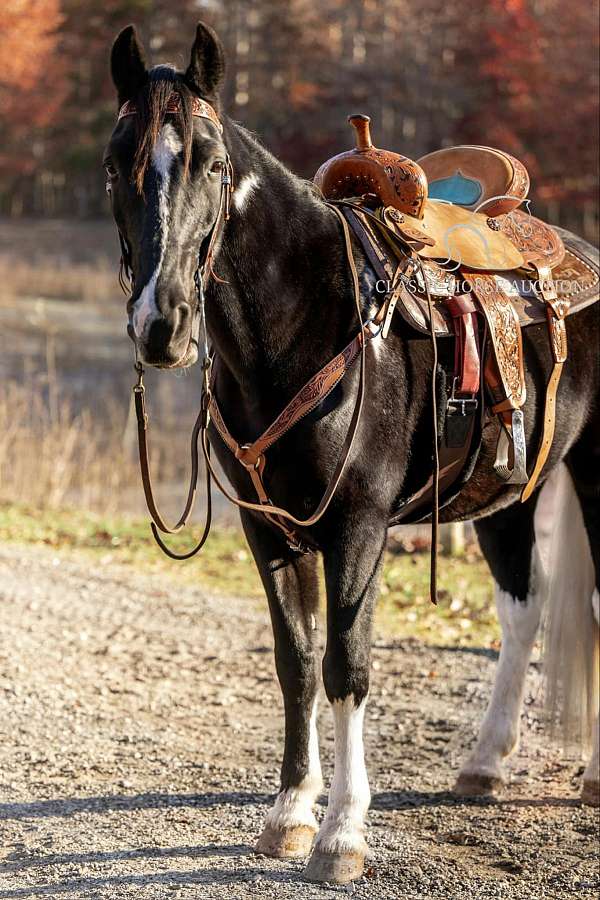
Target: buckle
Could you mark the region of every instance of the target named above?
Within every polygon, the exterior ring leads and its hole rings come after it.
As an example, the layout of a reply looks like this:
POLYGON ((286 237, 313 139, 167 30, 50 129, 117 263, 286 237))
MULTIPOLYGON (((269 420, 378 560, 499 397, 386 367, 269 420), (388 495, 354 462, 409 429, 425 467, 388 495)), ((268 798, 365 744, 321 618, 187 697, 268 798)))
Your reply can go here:
POLYGON ((456 408, 460 410, 460 415, 465 416, 476 411, 478 406, 478 398, 459 398, 455 396, 456 384, 459 376, 454 376, 451 395, 446 403, 448 407, 456 408))
POLYGON ((364 329, 368 330, 370 338, 372 339, 378 336, 382 332, 383 323, 379 323, 377 326, 374 322, 372 318, 364 322, 364 329))
POLYGON ((476 411, 478 404, 478 400, 475 398, 457 398, 453 396, 448 400, 448 406, 460 409, 460 414, 464 416, 476 411))

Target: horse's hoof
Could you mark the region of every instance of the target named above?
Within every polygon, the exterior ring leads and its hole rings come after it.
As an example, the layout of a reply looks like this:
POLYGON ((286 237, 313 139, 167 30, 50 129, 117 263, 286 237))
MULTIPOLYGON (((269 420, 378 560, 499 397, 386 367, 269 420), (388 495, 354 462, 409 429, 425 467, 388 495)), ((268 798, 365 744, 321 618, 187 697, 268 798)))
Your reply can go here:
POLYGON ((309 856, 316 831, 309 826, 304 825, 280 829, 276 829, 266 825, 259 838, 255 849, 256 853, 278 858, 295 858, 309 856))
POLYGON ((360 877, 364 870, 365 854, 360 852, 328 853, 315 849, 303 873, 303 878, 308 881, 315 882, 326 882, 334 884, 347 884, 360 877))
POLYGON ((474 773, 460 773, 456 782, 453 791, 457 795, 463 797, 474 797, 489 796, 497 794, 501 792, 505 786, 504 781, 500 777, 474 773))
POLYGON ((595 807, 600 807, 600 780, 590 780, 584 779, 581 794, 581 800, 583 804, 595 807))

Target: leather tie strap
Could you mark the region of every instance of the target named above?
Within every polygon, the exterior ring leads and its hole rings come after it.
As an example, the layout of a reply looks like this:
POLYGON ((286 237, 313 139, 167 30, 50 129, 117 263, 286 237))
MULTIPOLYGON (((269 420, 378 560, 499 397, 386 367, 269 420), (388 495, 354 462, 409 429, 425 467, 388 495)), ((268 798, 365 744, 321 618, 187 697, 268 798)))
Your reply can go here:
POLYGON ((546 389, 543 429, 534 469, 521 495, 521 502, 528 500, 535 488, 552 446, 555 429, 557 392, 564 364, 567 358, 567 337, 565 319, 569 309, 569 302, 558 299, 550 267, 538 265, 539 290, 547 305, 547 316, 550 341, 554 363, 546 389))
POLYGON ((455 375, 457 379, 455 389, 458 393, 467 394, 472 396, 478 393, 480 382, 480 357, 478 339, 477 316, 477 308, 469 295, 458 295, 446 299, 445 304, 452 317, 455 333, 455 375))

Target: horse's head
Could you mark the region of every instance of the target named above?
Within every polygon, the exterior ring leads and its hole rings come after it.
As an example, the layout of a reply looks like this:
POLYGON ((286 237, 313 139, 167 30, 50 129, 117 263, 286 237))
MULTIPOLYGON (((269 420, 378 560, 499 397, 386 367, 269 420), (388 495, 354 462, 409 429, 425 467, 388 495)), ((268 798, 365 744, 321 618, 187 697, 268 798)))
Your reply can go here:
POLYGON ((135 342, 140 361, 165 368, 191 365, 197 358, 198 309, 194 275, 222 221, 223 185, 226 181, 228 159, 218 115, 218 93, 224 71, 223 50, 211 28, 199 23, 189 65, 184 73, 167 66, 146 67, 143 50, 132 25, 121 31, 112 48, 111 69, 118 96, 120 115, 105 152, 104 162, 115 221, 120 232, 125 260, 133 275, 133 291, 128 304, 129 321, 128 332, 135 342))

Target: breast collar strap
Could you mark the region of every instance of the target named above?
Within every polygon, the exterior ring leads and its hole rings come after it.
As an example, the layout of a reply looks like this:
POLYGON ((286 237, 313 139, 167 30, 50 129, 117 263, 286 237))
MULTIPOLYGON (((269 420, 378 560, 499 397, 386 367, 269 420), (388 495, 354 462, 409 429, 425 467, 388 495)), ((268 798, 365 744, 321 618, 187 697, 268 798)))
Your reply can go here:
POLYGON ((359 331, 346 347, 314 375, 296 394, 261 436, 252 443, 240 445, 233 437, 226 425, 214 394, 214 371, 210 382, 206 399, 207 413, 224 443, 233 455, 248 473, 258 498, 258 503, 245 501, 233 495, 223 483, 210 460, 207 430, 202 431, 201 438, 206 464, 217 486, 228 500, 240 508, 262 514, 283 531, 291 548, 299 550, 308 549, 292 527, 311 527, 322 518, 329 507, 346 468, 360 423, 364 402, 366 379, 366 344, 381 334, 387 307, 385 303, 373 320, 363 322, 359 281, 348 225, 343 215, 335 206, 328 204, 342 224, 346 255, 352 279, 354 302, 360 326, 359 331), (318 406, 340 382, 359 356, 360 360, 359 386, 347 433, 334 470, 319 504, 309 517, 301 519, 271 501, 264 485, 264 474, 266 463, 266 451, 285 435, 289 430, 318 406))

